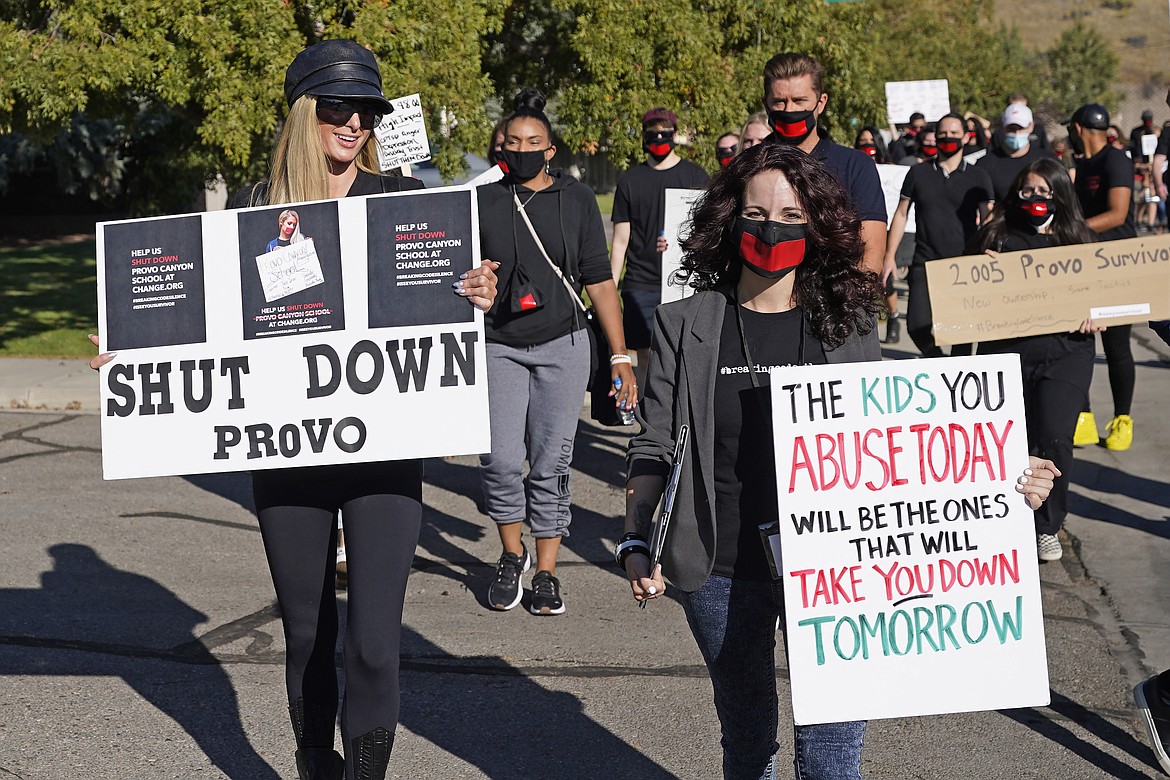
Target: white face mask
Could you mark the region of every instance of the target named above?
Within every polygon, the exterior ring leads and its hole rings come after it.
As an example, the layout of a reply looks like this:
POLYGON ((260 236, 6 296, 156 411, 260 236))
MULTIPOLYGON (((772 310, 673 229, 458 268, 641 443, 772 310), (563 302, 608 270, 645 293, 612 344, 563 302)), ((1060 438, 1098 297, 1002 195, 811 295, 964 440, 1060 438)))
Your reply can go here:
POLYGON ((1017 151, 1021 150, 1028 145, 1030 138, 1028 132, 1021 132, 1017 133, 1005 133, 1004 140, 1005 147, 1010 151, 1017 151))

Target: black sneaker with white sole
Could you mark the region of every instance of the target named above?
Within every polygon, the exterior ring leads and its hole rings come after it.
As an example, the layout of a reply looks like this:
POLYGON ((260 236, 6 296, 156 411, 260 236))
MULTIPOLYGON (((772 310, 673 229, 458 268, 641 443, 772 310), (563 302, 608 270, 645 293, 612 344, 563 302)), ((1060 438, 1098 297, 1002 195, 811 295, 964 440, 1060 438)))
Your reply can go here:
POLYGON ((1135 700, 1142 715, 1156 757, 1163 770, 1170 774, 1170 692, 1165 684, 1170 681, 1170 670, 1150 678, 1137 686, 1134 691, 1135 700))
POLYGON ((556 615, 561 614, 566 610, 561 596, 559 580, 549 572, 541 570, 535 574, 532 581, 532 598, 530 606, 530 612, 535 615, 556 615))
POLYGON ((521 576, 531 567, 531 560, 526 548, 522 546, 522 552, 520 556, 510 552, 504 552, 498 560, 495 577, 489 589, 488 602, 493 609, 502 610, 510 610, 520 603, 522 595, 521 576))

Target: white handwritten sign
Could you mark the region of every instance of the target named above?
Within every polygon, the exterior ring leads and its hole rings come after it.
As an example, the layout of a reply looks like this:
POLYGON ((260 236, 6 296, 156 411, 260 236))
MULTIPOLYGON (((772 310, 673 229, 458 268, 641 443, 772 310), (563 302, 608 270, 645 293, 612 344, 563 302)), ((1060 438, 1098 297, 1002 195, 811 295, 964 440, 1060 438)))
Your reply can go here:
POLYGON ((374 131, 378 142, 379 162, 381 169, 385 171, 430 159, 430 145, 428 139, 420 97, 417 93, 390 101, 394 108, 393 112, 384 116, 382 121, 374 131))
POLYGON ((277 248, 256 257, 256 261, 260 276, 266 302, 271 302, 323 283, 324 279, 320 261, 317 255, 312 238, 300 242, 277 248))
POLYGON ((928 122, 933 122, 950 112, 949 85, 946 79, 891 82, 885 83, 889 124, 904 124, 909 122, 911 114, 917 112, 922 113, 928 122))
POLYGON ((778 368, 772 371, 771 385, 788 651, 795 723, 803 724, 1045 705, 1049 694, 1033 515, 1013 486, 1029 461, 1019 361, 1016 355, 987 356, 778 368))

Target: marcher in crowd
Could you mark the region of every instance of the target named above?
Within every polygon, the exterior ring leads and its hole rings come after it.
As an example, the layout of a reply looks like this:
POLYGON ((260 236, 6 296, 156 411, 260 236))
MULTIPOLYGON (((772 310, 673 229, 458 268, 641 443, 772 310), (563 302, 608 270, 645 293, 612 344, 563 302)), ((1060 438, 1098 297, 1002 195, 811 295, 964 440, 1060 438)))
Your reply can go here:
POLYGON ((901 134, 889 146, 889 152, 893 162, 900 163, 903 159, 914 156, 918 149, 920 140, 919 136, 926 126, 925 116, 920 112, 915 112, 910 115, 909 121, 901 134))
MULTIPOLYGON (((1073 437, 1079 413, 1088 399, 1095 354, 1093 333, 1102 329, 1086 319, 1077 331, 1029 336, 979 343, 978 353, 1016 353, 1020 355, 1030 454, 1051 460, 1061 472, 1048 499, 1035 513, 1038 555, 1041 561, 1060 560, 1063 550, 1057 535, 1067 515, 1069 482, 1073 458, 1073 437)), ((1044 158, 1033 160, 1017 175, 1008 194, 997 201, 989 222, 981 228, 970 251, 992 254, 1088 243, 1095 237, 1083 218, 1071 181, 1064 167, 1056 159, 1044 158)))
POLYGON ((912 166, 935 158, 938 154, 935 125, 926 125, 917 136, 919 142, 913 153, 901 159, 898 164, 906 166, 912 166))
POLYGON ((995 201, 1001 200, 1011 192, 1015 180, 1021 171, 1037 160, 1045 158, 1056 159, 1051 153, 1033 145, 1031 140, 1035 127, 1033 115, 1027 105, 1020 103, 1009 103, 1004 112, 1002 119, 1003 132, 1000 136, 1000 143, 991 147, 983 158, 978 161, 978 167, 987 172, 991 180, 995 201))
MULTIPOLYGON (((820 161, 787 145, 770 143, 741 153, 699 198, 679 277, 696 290, 694 296, 659 307, 645 396, 639 408, 640 432, 629 442, 626 531, 617 553, 637 602, 663 596, 665 574, 675 587, 710 675, 722 732, 723 776, 729 780, 777 779, 778 713, 775 663, 776 629, 783 610, 780 582, 774 581, 757 525, 779 517, 766 372, 756 372, 753 367, 879 361, 880 349, 873 328, 879 285, 877 275, 862 266, 861 225, 845 191, 820 161), (676 438, 682 423, 693 425, 660 569, 651 572, 646 538, 654 509, 661 498, 676 438)), ((859 779, 864 721, 795 726, 795 777, 823 780, 859 779)), ((1037 460, 1018 488, 1035 508, 1051 488, 1050 464, 1037 460)))
POLYGON ((717 162, 720 168, 725 168, 738 152, 739 136, 736 132, 729 132, 722 135, 717 139, 715 147, 715 154, 717 162))
MULTIPOLYGON (((882 343, 897 343, 901 337, 900 318, 898 310, 898 296, 894 286, 894 275, 892 274, 885 278, 883 293, 886 307, 886 334, 882 339, 882 343)), ((886 148, 885 142, 877 128, 873 126, 864 126, 856 135, 854 148, 864 152, 872 158, 876 164, 883 165, 892 163, 886 148)))
POLYGON ((874 126, 867 125, 861 128, 855 138, 854 148, 867 154, 873 159, 876 164, 891 164, 892 160, 884 140, 879 130, 874 126))
POLYGON ((1148 158, 1142 152, 1142 135, 1157 135, 1153 122, 1154 116, 1152 110, 1146 109, 1141 112, 1141 123, 1131 129, 1129 136, 1129 143, 1128 147, 1135 162, 1144 161, 1149 162, 1148 158))
MULTIPOLYGON (((253 471, 253 495, 285 633, 286 684, 295 741, 298 777, 304 780, 379 780, 385 777, 398 721, 400 632, 405 589, 421 524, 421 461, 409 460, 253 471), (337 513, 343 509, 348 540, 349 597, 342 659, 346 693, 340 709, 344 760, 334 749, 334 735, 339 706, 335 654, 339 621, 334 587, 337 513)), ((350 40, 327 40, 303 50, 286 70, 285 95, 290 109, 272 156, 270 178, 235 195, 233 207, 264 206, 418 189, 423 185, 413 178, 379 176, 376 149, 370 140, 381 117, 393 109, 382 93, 378 64, 370 51, 350 40)), ((494 301, 496 278, 487 260, 456 283, 456 292, 484 310, 494 301)), ((90 362, 97 369, 111 358, 104 353, 90 362)))
POLYGON ((740 135, 740 152, 764 141, 772 132, 766 112, 760 111, 751 115, 741 130, 740 135))
MULTIPOLYGON (((1080 107, 1067 122, 1071 147, 1079 157, 1076 167, 1075 191, 1088 225, 1097 234, 1095 241, 1110 241, 1137 237, 1132 208, 1134 163, 1124 152, 1107 143, 1105 130, 1109 127, 1109 112, 1099 104, 1087 104, 1080 107)), ((1134 423, 1130 415, 1136 379, 1136 373, 1130 340, 1132 325, 1109 326, 1101 335, 1107 362, 1115 415, 1108 425, 1105 446, 1114 451, 1128 450, 1132 443, 1134 423)), ((1074 441, 1079 446, 1098 444, 1100 440, 1094 416, 1087 403, 1078 420, 1074 441)))
POLYGON ((610 361, 617 405, 632 409, 636 403, 637 388, 627 352, 619 298, 610 270, 599 208, 592 190, 561 170, 547 167, 556 152, 542 94, 528 89, 517 94, 500 156, 508 171, 504 179, 478 187, 482 254, 502 262, 501 294, 485 319, 492 447, 479 461, 486 512, 495 521, 503 550, 487 598, 492 609, 509 610, 522 601, 521 576, 533 563, 522 537, 523 522, 528 521, 535 544, 536 564, 529 610, 536 615, 556 615, 566 611, 556 568, 561 540, 569 534, 571 493, 570 474, 578 418, 590 370, 591 350, 579 294, 582 287, 588 292, 613 353, 610 361))

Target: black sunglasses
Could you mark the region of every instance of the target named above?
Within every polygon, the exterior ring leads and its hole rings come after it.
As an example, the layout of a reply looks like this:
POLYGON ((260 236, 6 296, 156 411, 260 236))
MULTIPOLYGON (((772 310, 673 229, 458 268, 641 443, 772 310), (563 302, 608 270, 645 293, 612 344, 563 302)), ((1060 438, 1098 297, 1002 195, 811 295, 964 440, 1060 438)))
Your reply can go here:
POLYGON ((368 131, 376 127, 381 121, 383 115, 371 104, 352 101, 341 99, 318 97, 316 105, 316 116, 322 122, 336 126, 346 126, 351 118, 356 112, 359 118, 360 128, 368 131))

